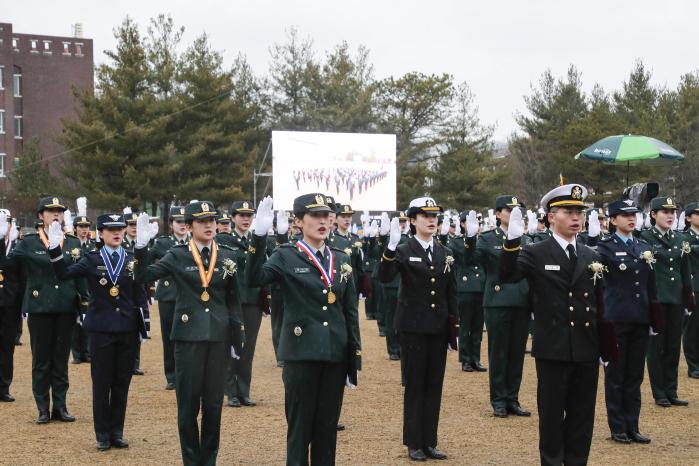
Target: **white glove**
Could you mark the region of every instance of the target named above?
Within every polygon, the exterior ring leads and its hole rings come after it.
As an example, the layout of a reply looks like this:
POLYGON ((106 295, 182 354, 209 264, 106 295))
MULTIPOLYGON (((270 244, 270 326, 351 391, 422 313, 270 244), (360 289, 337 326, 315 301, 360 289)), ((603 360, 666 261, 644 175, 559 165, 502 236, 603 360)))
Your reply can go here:
POLYGON ((65 231, 69 233, 71 233, 74 231, 71 211, 69 209, 65 211, 64 215, 64 219, 65 231))
POLYGON ((588 236, 592 238, 598 237, 601 231, 601 227, 599 218, 595 209, 589 219, 588 224, 588 236))
POLYGON ((685 229, 686 225, 685 217, 685 213, 684 211, 680 213, 677 225, 677 229, 678 231, 682 231, 685 229))
POLYGON ((521 209, 515 207, 511 212, 509 220, 509 224, 507 234, 507 239, 511 240, 520 238, 524 232, 522 213, 521 209))
POLYGON ((450 216, 446 215, 443 217, 443 221, 441 226, 440 235, 444 236, 448 235, 450 227, 450 216))
POLYGON ((272 209, 273 205, 273 199, 269 196, 267 196, 260 201, 255 219, 254 232, 256 236, 265 236, 273 225, 274 217, 274 213, 272 209))
POLYGON ((355 224, 353 224, 351 228, 351 233, 355 235, 359 236, 359 231, 360 231, 357 225, 355 224))
POLYGON ((649 325, 649 335, 652 336, 656 336, 659 334, 654 331, 653 327, 650 327, 649 325))
POLYGON ((19 236, 19 231, 17 228, 15 219, 13 219, 10 228, 9 233, 9 237, 10 241, 15 241, 19 236))
POLYGON ((360 221, 363 226, 369 222, 369 215, 368 211, 365 210, 360 216, 360 221))
POLYGON ((537 228, 538 222, 536 213, 532 212, 533 211, 528 211, 527 213, 528 233, 532 235, 533 235, 537 233, 537 228))
POLYGON ((62 227, 58 221, 53 221, 49 226, 48 233, 49 249, 53 249, 59 247, 64 238, 62 227))
POLYGON ((477 216, 476 210, 470 210, 466 219, 466 227, 467 233, 466 233, 469 238, 476 236, 478 232, 479 226, 479 222, 477 216))
POLYGON ((373 219, 369 228, 369 237, 377 237, 378 235, 379 230, 378 221, 373 219))
POLYGON ((396 216, 396 218, 392 219, 390 223, 390 234, 388 248, 389 250, 394 251, 399 243, 401 238, 401 234, 399 220, 396 216))
POLYGON ((672 230, 677 230, 678 224, 678 218, 679 217, 675 216, 672 224, 671 227, 672 230))
POLYGON ((388 235, 390 231, 391 227, 391 220, 386 212, 381 213, 380 231, 380 235, 383 236, 388 235))
POLYGON ((138 215, 136 223, 136 242, 135 247, 139 249, 146 247, 150 239, 150 220, 149 216, 146 212, 142 212, 142 213, 138 215))
POLYGON ((636 222, 635 229, 640 232, 643 227, 643 224, 644 220, 643 215, 641 212, 637 212, 636 215, 636 222))
POLYGON ((157 235, 159 230, 159 226, 158 222, 151 222, 149 225, 149 234, 151 239, 155 238, 157 235))
POLYGON ((277 212, 277 232, 279 235, 283 235, 287 234, 289 225, 288 221, 288 217, 285 211, 281 210, 277 212))
POLYGON ((602 366, 607 367, 609 363, 608 361, 604 361, 600 356, 599 358, 599 364, 602 366))
POLYGON ((494 212, 494 209, 488 209, 488 218, 491 230, 497 228, 497 221, 496 216, 494 212))
POLYGON ((645 228, 650 228, 651 226, 651 217, 649 213, 645 218, 644 225, 645 228))
POLYGON ((692 315, 692 312, 688 311, 690 310, 686 308, 684 310, 684 314, 689 317, 690 316, 692 315))
POLYGON ((463 232, 462 228, 461 227, 460 216, 455 214, 452 218, 453 225, 455 226, 455 236, 462 236, 463 232))
POLYGON ((5 237, 7 235, 9 227, 7 220, 7 214, 4 212, 0 212, 0 239, 5 237))

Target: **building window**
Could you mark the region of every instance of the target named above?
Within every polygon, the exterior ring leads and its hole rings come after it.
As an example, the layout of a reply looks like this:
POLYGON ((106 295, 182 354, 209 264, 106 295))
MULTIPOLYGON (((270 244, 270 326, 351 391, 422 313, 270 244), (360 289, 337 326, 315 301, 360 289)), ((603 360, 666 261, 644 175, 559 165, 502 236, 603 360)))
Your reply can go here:
POLYGON ((16 116, 14 117, 15 125, 15 131, 14 138, 17 139, 22 139, 23 137, 23 123, 22 116, 16 116))
POLYGON ((4 89, 4 66, 0 65, 0 89, 4 89))
POLYGON ((75 43, 75 50, 76 48, 75 55, 78 56, 83 56, 82 50, 83 44, 83 43, 75 43))
POLYGON ((38 46, 38 40, 34 39, 31 39, 30 41, 31 51, 36 51, 38 46))
POLYGON ((19 46, 19 38, 13 38, 12 41, 12 45, 15 50, 18 50, 19 46))
POLYGON ((4 134, 5 132, 5 110, 0 110, 0 134, 4 134))
POLYGON ((4 168, 4 164, 6 156, 6 154, 4 153, 0 153, 0 177, 5 177, 4 168))
POLYGON ((43 47, 44 53, 51 53, 51 49, 52 41, 48 40, 44 40, 43 43, 43 47))
POLYGON ((14 97, 22 97, 22 75, 20 74, 14 74, 13 77, 13 81, 14 97))
POLYGON ((71 54, 70 49, 70 42, 63 42, 63 55, 69 55, 71 54))

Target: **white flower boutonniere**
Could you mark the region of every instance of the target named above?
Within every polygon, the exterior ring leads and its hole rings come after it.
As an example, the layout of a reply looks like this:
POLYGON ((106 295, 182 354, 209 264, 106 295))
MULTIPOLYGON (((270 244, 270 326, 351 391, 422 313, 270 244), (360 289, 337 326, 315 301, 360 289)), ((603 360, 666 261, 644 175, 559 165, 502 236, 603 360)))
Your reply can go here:
POLYGON ((341 282, 344 281, 349 280, 352 274, 352 267, 347 263, 343 263, 340 268, 341 276, 341 282))
POLYGON ((451 271, 451 267, 454 263, 455 261, 453 256, 446 256, 445 263, 446 263, 444 271, 444 273, 450 272, 451 271))
POLYGON ((592 277, 594 283, 596 286, 596 280, 603 278, 604 273, 608 271, 607 267, 601 263, 597 261, 593 261, 589 266, 589 268, 592 272, 593 276, 592 277))
POLYGON ((73 248, 70 252, 72 259, 75 261, 79 260, 81 255, 81 250, 78 248, 73 248))
POLYGON ((223 261, 223 279, 230 275, 231 276, 236 273, 237 269, 237 265, 232 259, 228 258, 223 261))
POLYGON ((349 256, 351 256, 352 252, 352 249, 348 247, 344 249, 344 253, 348 255, 349 256))
POLYGON ((353 246, 356 248, 361 249, 363 247, 363 243, 360 241, 356 241, 353 246))
POLYGON ((691 248, 689 243, 685 241, 682 243, 681 250, 681 257, 682 255, 691 253, 691 248))
POLYGON ((133 274, 135 265, 135 261, 134 260, 127 262, 126 267, 127 269, 130 274, 133 274))
POLYGON ((641 255, 641 259, 643 259, 649 265, 651 269, 653 269, 653 265, 652 264, 656 263, 657 260, 655 259, 652 251, 650 250, 646 250, 648 251, 644 251, 641 255))

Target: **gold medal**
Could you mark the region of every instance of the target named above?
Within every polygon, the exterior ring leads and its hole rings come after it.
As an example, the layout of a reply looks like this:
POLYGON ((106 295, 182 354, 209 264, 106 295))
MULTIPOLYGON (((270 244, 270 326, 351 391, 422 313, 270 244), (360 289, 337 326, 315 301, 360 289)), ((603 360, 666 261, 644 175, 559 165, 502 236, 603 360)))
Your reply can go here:
POLYGON ((114 286, 110 288, 109 292, 110 296, 115 297, 119 295, 119 289, 115 286, 114 286))
POLYGON ((327 300, 329 304, 334 304, 336 301, 336 296, 334 292, 330 291, 329 291, 327 295, 327 300))
POLYGON ((206 291, 202 292, 201 296, 200 296, 202 301, 205 302, 209 301, 210 297, 209 293, 205 290, 206 291))
POLYGON ((4 281, 4 276, 1 272, 0 275, 0 282, 4 281))

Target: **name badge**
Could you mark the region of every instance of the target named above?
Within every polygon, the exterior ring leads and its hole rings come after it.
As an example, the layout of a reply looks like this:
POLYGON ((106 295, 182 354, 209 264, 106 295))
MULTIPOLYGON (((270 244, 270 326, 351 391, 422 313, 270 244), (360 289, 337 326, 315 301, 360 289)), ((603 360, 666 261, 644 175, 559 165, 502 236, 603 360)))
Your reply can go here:
POLYGON ((422 258, 418 257, 409 257, 409 261, 412 262, 422 262, 422 258))
POLYGON ((560 265, 545 265, 545 270, 549 271, 560 271, 560 265))
POLYGON ((310 269, 306 267, 295 267, 294 270, 294 272, 299 274, 304 273, 310 273, 310 269))
POLYGON ((185 271, 196 271, 198 270, 197 266, 187 266, 186 268, 185 266, 185 271))
POLYGON ((616 252, 615 255, 618 256, 625 256, 628 254, 625 252, 616 252))
POLYGON ((35 251, 34 251, 36 255, 45 255, 48 253, 45 251, 41 250, 37 250, 35 251))
POLYGON ((107 270, 107 267, 103 265, 98 265, 97 268, 97 270, 107 270))
POLYGON ((502 248, 502 246, 494 246, 494 249, 499 250, 503 249, 502 248))

